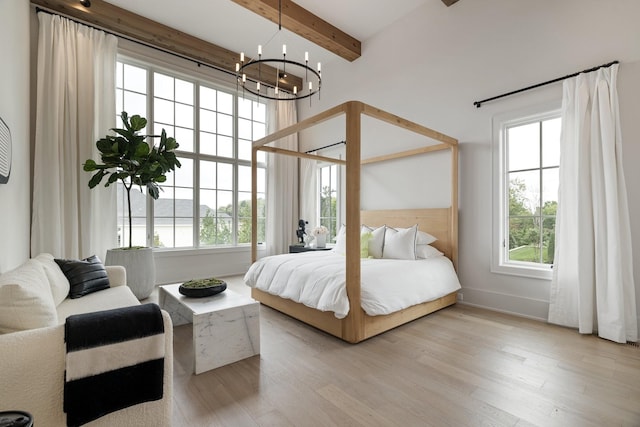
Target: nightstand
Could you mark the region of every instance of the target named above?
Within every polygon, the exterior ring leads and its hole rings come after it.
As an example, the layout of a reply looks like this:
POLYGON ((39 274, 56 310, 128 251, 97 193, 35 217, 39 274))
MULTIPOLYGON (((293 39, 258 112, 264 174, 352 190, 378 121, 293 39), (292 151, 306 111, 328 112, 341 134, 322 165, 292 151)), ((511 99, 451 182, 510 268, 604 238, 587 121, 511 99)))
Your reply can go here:
POLYGON ((319 248, 311 247, 307 247, 299 245, 290 245, 289 248, 289 253, 298 253, 312 251, 323 251, 332 249, 331 247, 319 248))

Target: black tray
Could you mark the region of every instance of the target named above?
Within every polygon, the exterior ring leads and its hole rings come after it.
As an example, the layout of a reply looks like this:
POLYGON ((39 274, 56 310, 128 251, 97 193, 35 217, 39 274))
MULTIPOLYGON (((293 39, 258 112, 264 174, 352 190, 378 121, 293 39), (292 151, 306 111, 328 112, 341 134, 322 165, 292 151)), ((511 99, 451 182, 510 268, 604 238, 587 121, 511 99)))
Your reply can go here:
POLYGON ((194 280, 186 282, 179 286, 179 293, 188 297, 197 298, 212 296, 222 292, 227 289, 227 283, 218 279, 205 279, 201 280, 194 280))

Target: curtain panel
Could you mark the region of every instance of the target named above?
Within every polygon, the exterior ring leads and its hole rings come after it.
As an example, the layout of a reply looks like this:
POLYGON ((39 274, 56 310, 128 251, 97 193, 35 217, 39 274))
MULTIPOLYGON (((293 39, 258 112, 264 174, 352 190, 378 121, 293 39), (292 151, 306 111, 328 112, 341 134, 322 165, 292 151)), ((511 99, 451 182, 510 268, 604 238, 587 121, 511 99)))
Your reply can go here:
POLYGON ((630 224, 622 160, 622 144, 616 84, 618 64, 565 80, 563 90, 561 147, 560 152, 560 180, 556 229, 556 246, 548 322, 576 328, 582 333, 590 334, 596 331, 600 337, 621 343, 637 340, 637 327, 630 224))
MULTIPOLYGON (((295 231, 298 223, 298 159, 292 156, 267 153, 267 193, 266 208, 267 212, 266 237, 266 255, 272 255, 286 253, 290 244, 296 241, 295 231)), ((269 101, 269 128, 267 132, 271 133, 297 123, 297 114, 295 102, 287 101, 269 101)), ((294 134, 274 142, 272 146, 294 151, 298 151, 298 136, 294 134)))
POLYGON ((115 187, 89 189, 88 184, 91 175, 81 169, 83 164, 88 158, 99 159, 95 142, 115 126, 115 75, 117 44, 117 37, 76 23, 62 17, 40 12, 38 16, 39 24, 37 67, 37 95, 35 135, 31 245, 32 256, 44 251, 63 258, 82 258, 96 254, 103 260, 107 249, 117 246, 116 199, 115 187))

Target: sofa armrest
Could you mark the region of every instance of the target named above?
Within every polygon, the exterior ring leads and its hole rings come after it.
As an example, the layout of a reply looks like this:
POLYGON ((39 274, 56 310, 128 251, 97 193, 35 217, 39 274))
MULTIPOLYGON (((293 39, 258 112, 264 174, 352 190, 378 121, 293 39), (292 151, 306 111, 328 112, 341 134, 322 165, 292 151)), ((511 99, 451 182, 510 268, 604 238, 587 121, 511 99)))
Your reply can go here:
POLYGON ((113 287, 126 285, 126 268, 123 266, 114 265, 110 266, 104 266, 107 273, 110 285, 110 287, 113 287))
MULTIPOLYGON (((51 427, 66 427, 66 415, 63 411, 63 400, 65 361, 64 325, 48 327, 0 335, 0 378, 2 382, 0 389, 0 411, 23 410, 31 413, 37 423, 51 427)), ((173 402, 173 332, 171 319, 167 312, 162 311, 165 333, 165 352, 164 363, 163 396, 161 400, 147 402, 129 407, 104 416, 90 424, 95 427, 106 427, 132 425, 139 427, 171 427, 173 402)))

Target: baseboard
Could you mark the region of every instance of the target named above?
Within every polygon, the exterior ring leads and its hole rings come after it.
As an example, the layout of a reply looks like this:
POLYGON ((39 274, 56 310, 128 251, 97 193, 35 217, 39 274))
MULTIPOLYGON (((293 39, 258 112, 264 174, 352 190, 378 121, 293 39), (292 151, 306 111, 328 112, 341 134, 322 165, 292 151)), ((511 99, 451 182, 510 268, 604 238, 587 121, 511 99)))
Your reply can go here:
POLYGON ((518 316, 540 321, 547 322, 549 305, 548 301, 507 294, 479 289, 463 287, 460 292, 463 294, 463 300, 458 303, 476 307, 518 316))

